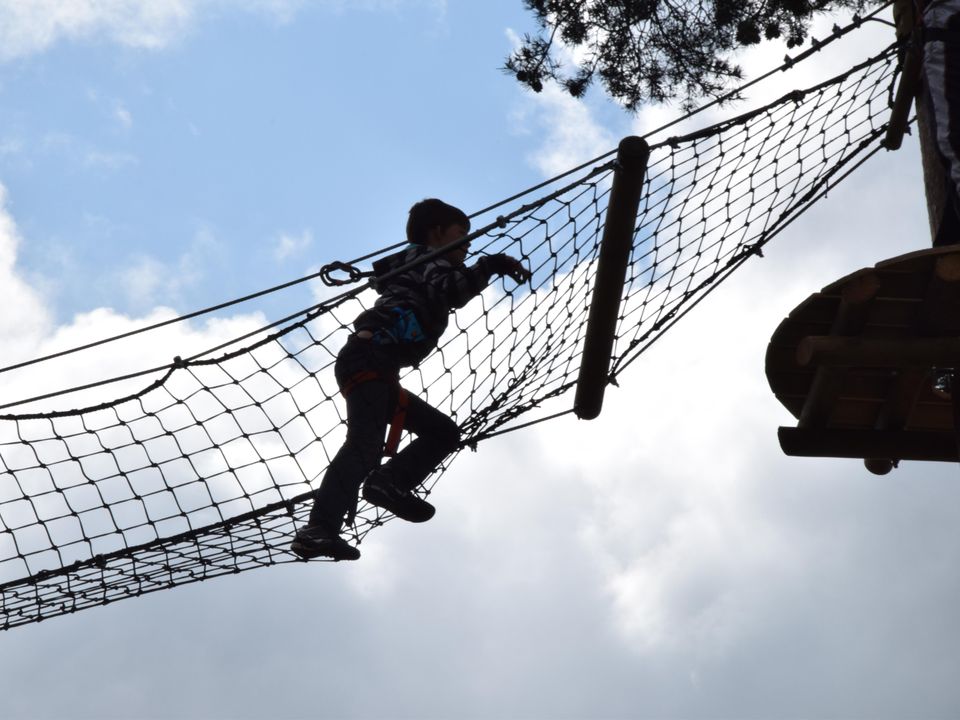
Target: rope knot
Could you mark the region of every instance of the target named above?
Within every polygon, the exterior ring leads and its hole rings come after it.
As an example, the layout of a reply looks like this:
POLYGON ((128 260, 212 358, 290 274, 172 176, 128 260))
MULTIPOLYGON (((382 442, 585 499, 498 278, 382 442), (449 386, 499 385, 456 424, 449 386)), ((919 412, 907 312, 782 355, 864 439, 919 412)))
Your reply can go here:
POLYGON ((335 261, 322 267, 319 273, 321 279, 324 284, 331 287, 342 286, 357 282, 371 274, 362 271, 352 264, 338 261, 335 261), (336 272, 343 272, 347 274, 347 278, 337 278, 332 274, 336 272))

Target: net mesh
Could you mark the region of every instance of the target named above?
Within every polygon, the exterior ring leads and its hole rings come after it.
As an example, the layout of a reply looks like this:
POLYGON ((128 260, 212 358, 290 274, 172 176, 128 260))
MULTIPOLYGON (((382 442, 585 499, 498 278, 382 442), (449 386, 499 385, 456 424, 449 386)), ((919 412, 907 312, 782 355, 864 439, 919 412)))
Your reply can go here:
MULTIPOLYGON (((334 358, 351 331, 351 321, 376 297, 366 289, 339 295, 251 345, 215 358, 175 363, 163 376, 136 394, 82 410, 0 416, 0 623, 7 628, 170 587, 298 559, 288 549, 295 529, 305 522, 313 491, 345 436, 344 410, 333 375, 334 358)), ((697 133, 653 145, 616 334, 612 376, 621 371, 714 286, 757 251, 849 169, 876 150, 889 113, 888 98, 897 58, 892 48, 828 82, 697 133)), ((496 282, 455 317, 437 352, 402 378, 404 386, 450 415, 463 429, 464 447, 564 408, 562 397, 576 381, 614 164, 611 160, 592 167, 494 221, 473 242, 474 251, 521 257, 533 275, 522 287, 496 282)), ((391 517, 363 502, 347 536, 357 543, 391 517)), ((450 465, 456 452, 424 483, 427 494, 450 465)))

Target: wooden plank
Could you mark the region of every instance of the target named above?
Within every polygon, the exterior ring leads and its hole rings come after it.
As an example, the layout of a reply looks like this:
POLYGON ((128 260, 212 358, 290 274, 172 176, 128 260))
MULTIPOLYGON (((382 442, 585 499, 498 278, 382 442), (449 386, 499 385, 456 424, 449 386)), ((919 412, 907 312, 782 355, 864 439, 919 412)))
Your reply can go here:
POLYGON ((787 345, 798 346, 803 339, 810 336, 817 336, 829 334, 831 328, 831 324, 797 322, 791 321, 785 324, 777 339, 779 343, 787 345))
POLYGON ((779 395, 775 395, 784 407, 795 417, 799 417, 802 411, 806 396, 800 397, 786 397, 779 395))
POLYGON ((775 385, 774 379, 783 373, 794 373, 800 370, 813 374, 812 369, 799 368, 796 361, 797 344, 775 344, 771 342, 768 346, 765 358, 766 373, 773 389, 775 385))
POLYGON ((937 258, 934 270, 917 323, 917 334, 928 335, 960 335, 960 255, 956 254, 937 258))
MULTIPOLYGON (((858 373, 848 374, 845 382, 840 392, 839 399, 853 399, 883 401, 888 393, 891 382, 889 373, 873 374, 858 373)), ((805 398, 808 393, 814 377, 811 372, 798 372, 794 373, 784 373, 779 376, 777 384, 778 388, 777 397, 805 398)))
POLYGON ((913 408, 906 428, 913 430, 938 430, 954 432, 954 422, 952 410, 950 403, 944 399, 937 402, 918 402, 913 408))
POLYGON ((908 334, 909 328, 905 326, 881 325, 868 325, 863 330, 860 335, 865 338, 882 339, 895 339, 902 338, 908 334))
POLYGON ((921 460, 951 462, 958 462, 957 438, 952 432, 879 431, 871 429, 809 429, 782 427, 777 431, 783 453, 792 456, 850 458, 894 458, 898 460, 921 460))
POLYGON ((796 316, 798 318, 808 312, 808 308, 817 306, 818 305, 831 302, 829 297, 824 298, 820 293, 814 293, 808 297, 794 308, 788 316, 788 319, 792 319, 796 316))
POLYGON ((863 268, 849 274, 831 283, 821 290, 820 294, 827 295, 833 295, 839 297, 842 293, 844 288, 857 282, 861 276, 869 274, 874 274, 873 268, 863 268))
POLYGON ((928 278, 921 275, 884 272, 877 272, 881 282, 881 286, 876 297, 919 300, 924 297, 928 283, 928 278))
POLYGON ((959 252, 960 248, 947 246, 935 248, 928 247, 878 262, 874 268, 878 270, 888 270, 902 272, 928 272, 932 263, 940 256, 953 254, 959 252))
POLYGON ((833 321, 840 305, 840 297, 816 294, 792 311, 789 316, 790 320, 803 323, 823 325, 829 327, 833 321))
POLYGON ((915 299, 876 297, 874 301, 867 327, 875 325, 890 326, 898 328, 908 328, 915 324, 918 311, 922 301, 915 299))
POLYGON ((929 388, 930 379, 928 369, 913 368, 899 372, 891 387, 875 424, 875 429, 880 430, 902 429, 907 426, 914 407, 924 388, 929 388))
POLYGON ((800 366, 816 366, 901 369, 899 368, 960 367, 960 338, 943 337, 929 338, 881 338, 822 336, 809 336, 800 342, 797 351, 797 361, 800 366))
POLYGON ((883 399, 859 399, 845 398, 836 400, 830 409, 829 424, 821 427, 844 427, 873 428, 884 403, 883 399))
MULTIPOLYGON (((857 274, 840 289, 841 301, 830 329, 830 335, 856 335, 861 333, 869 318, 873 301, 880 286, 877 276, 869 272, 857 274)), ((833 409, 844 383, 844 368, 822 366, 817 368, 810 390, 798 419, 798 427, 822 427, 830 422, 833 409)))

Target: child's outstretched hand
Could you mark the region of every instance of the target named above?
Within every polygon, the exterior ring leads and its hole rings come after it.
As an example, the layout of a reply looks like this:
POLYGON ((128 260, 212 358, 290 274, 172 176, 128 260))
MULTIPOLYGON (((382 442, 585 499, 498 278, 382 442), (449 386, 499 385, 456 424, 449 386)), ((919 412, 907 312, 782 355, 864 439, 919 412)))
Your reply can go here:
POLYGON ((521 262, 514 258, 505 254, 496 254, 487 256, 483 259, 489 272, 497 275, 508 276, 518 283, 524 282, 532 277, 530 271, 525 268, 521 262))

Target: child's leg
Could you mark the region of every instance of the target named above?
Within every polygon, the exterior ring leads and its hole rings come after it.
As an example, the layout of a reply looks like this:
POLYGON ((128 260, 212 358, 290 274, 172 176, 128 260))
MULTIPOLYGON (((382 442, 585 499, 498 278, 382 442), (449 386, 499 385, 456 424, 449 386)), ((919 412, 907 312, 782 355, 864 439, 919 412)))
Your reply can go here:
POLYGON ((454 420, 416 396, 409 394, 404 428, 418 436, 384 466, 384 470, 389 472, 392 483, 399 489, 405 491, 412 490, 422 483, 441 461, 460 444, 460 431, 454 420))
POLYGON ((359 488, 365 476, 381 462, 385 429, 395 405, 395 391, 388 382, 377 380, 371 380, 360 384, 352 389, 346 399, 347 411, 347 438, 330 464, 315 495, 315 502, 310 515, 309 526, 319 526, 330 536, 339 534, 346 514, 355 509, 359 488))

